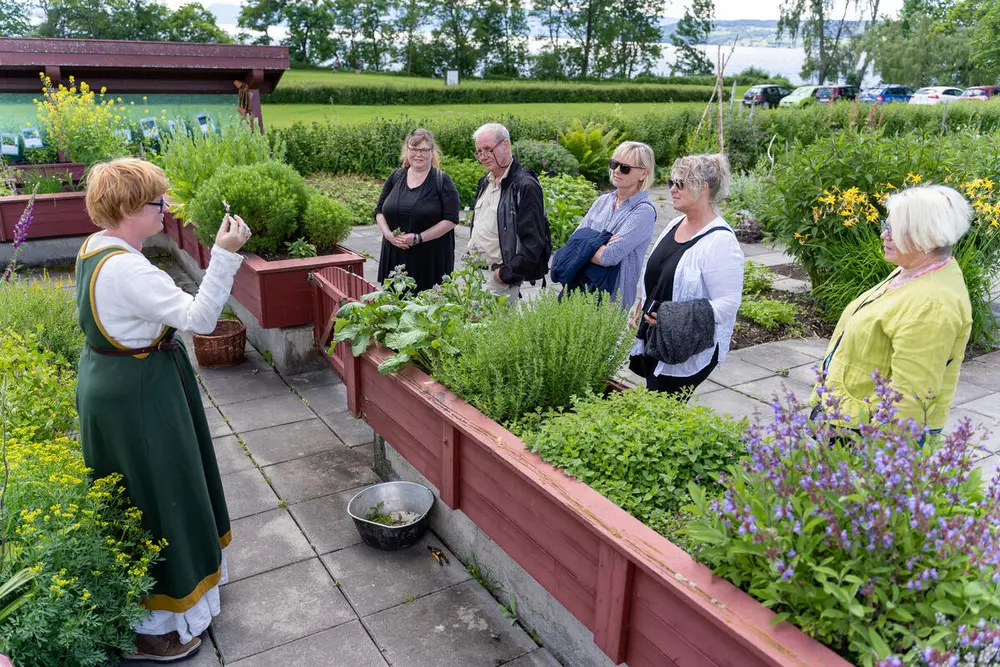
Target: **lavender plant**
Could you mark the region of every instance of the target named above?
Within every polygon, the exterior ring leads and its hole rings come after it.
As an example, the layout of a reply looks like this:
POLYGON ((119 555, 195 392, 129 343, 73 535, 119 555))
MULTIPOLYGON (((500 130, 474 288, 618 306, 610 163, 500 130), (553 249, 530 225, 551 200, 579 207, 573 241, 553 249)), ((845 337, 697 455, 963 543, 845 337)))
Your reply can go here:
POLYGON ((975 626, 960 626, 955 634, 943 649, 927 646, 918 655, 915 660, 908 663, 900 656, 894 655, 878 663, 878 667, 916 667, 992 667, 1000 663, 1000 626, 995 622, 991 624, 984 619, 980 619, 975 626))
POLYGON ((901 394, 876 371, 870 422, 848 430, 837 399, 820 381, 821 416, 811 421, 794 398, 774 403, 775 423, 762 429, 751 425, 746 436, 750 457, 723 477, 724 496, 710 502, 701 488, 691 485, 694 518, 687 528, 699 559, 777 612, 774 623, 788 620, 857 664, 870 667, 895 655, 907 665, 962 638, 961 628, 1000 614, 1000 475, 984 487, 974 462, 974 432, 966 419, 947 437, 931 435, 922 424, 896 416, 901 394))
POLYGON ((32 222, 35 202, 38 190, 37 182, 30 199, 14 229, 14 235, 12 247, 12 255, 7 266, 4 271, 3 276, 3 282, 10 283, 14 276, 16 269, 16 262, 24 243, 27 238, 27 232, 32 222))

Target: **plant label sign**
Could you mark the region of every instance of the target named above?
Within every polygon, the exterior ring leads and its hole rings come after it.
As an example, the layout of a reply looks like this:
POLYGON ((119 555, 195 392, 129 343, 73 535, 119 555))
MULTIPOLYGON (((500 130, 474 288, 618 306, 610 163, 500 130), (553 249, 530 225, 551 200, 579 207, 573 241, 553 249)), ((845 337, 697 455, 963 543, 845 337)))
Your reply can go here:
POLYGON ((450 69, 446 71, 446 78, 445 82, 447 86, 453 86, 459 84, 459 70, 455 69, 450 69))
POLYGON ((148 117, 140 119, 140 126, 142 129, 143 137, 147 139, 153 139, 159 137, 159 130, 157 126, 156 119, 153 117, 148 117))
POLYGON ((0 154, 10 156, 16 156, 20 154, 19 146, 18 135, 13 133, 0 133, 0 154))
POLYGON ((206 135, 210 132, 214 132, 214 125, 209 115, 204 113, 196 115, 195 118, 203 134, 206 135))
POLYGON ((126 143, 131 143, 132 139, 132 134, 130 128, 125 128, 114 131, 115 136, 123 139, 126 143))
POLYGON ((25 148, 42 148, 43 144, 38 127, 28 127, 21 130, 21 135, 25 148))

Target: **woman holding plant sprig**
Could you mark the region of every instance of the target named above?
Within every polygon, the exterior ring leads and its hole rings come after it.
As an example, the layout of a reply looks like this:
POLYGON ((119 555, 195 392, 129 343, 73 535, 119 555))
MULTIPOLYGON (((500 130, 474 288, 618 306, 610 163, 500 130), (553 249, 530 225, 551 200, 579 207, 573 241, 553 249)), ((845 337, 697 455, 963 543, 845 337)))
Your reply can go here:
MULTIPOLYGON (((888 277, 850 303, 843 312, 835 330, 822 365, 828 390, 841 398, 840 411, 850 427, 868 422, 870 415, 868 400, 874 396, 876 385, 872 374, 877 370, 903 394, 897 410, 900 417, 911 418, 934 433, 943 430, 956 391, 960 370, 972 325, 971 303, 960 266, 950 251, 969 228, 972 210, 965 198, 954 189, 943 186, 910 187, 890 197, 886 204, 887 218, 881 225, 885 259, 898 267, 888 277)), ((819 414, 819 394, 814 392, 811 402, 815 405, 814 416, 819 414)))
POLYGON ((230 522, 210 432, 193 369, 183 343, 173 338, 177 329, 206 334, 213 330, 232 287, 233 278, 243 259, 237 252, 251 236, 248 226, 237 216, 225 215, 211 252, 211 259, 197 296, 188 295, 140 253, 144 241, 162 230, 168 184, 162 170, 147 161, 126 158, 94 166, 87 175, 86 207, 91 220, 104 230, 89 237, 81 248, 76 267, 79 322, 87 340, 79 361, 77 403, 84 460, 97 478, 119 472, 133 505, 141 511, 143 527, 157 540, 166 539, 163 557, 150 571, 156 581, 151 596, 142 602, 151 614, 135 628, 137 650, 125 659, 170 662, 192 656, 201 645, 199 637, 219 612, 219 586, 227 578, 223 550, 231 540, 230 522))
POLYGON ((376 222, 383 236, 377 277, 380 283, 398 266, 402 265, 408 275, 417 282, 417 291, 426 290, 440 283, 443 276, 450 274, 454 269, 455 236, 453 231, 459 220, 459 195, 451 177, 439 170, 440 153, 432 133, 419 127, 409 134, 403 144, 400 157, 401 166, 387 178, 374 213, 376 222))

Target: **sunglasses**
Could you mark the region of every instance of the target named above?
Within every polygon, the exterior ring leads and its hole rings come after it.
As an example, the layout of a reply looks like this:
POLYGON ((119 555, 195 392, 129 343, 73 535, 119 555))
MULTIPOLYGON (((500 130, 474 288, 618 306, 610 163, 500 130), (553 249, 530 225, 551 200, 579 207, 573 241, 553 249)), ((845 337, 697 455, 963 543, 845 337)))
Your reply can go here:
POLYGON ((145 205, 158 207, 158 211, 162 213, 163 209, 166 203, 165 199, 161 198, 158 202, 149 202, 145 205))
POLYGON ((668 189, 675 187, 679 190, 682 190, 686 184, 682 181, 678 180, 669 179, 667 183, 668 185, 668 189))
POLYGON ((632 166, 618 161, 614 159, 609 159, 609 168, 612 172, 618 169, 622 175, 628 175, 633 169, 637 169, 639 167, 632 166))

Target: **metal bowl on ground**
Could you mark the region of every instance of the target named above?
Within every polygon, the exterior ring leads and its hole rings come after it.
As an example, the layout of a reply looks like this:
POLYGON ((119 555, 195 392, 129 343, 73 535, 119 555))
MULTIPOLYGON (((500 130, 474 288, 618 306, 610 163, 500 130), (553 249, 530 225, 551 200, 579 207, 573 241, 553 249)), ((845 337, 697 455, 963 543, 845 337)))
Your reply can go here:
POLYGON ((424 485, 403 481, 394 481, 373 485, 363 490, 353 497, 348 506, 348 511, 364 543, 372 547, 385 550, 396 550, 410 547, 418 541, 426 531, 429 520, 429 513, 434 501, 434 496, 431 490, 424 485), (411 512, 418 516, 412 522, 397 526, 387 525, 366 519, 372 509, 378 507, 381 513, 388 514, 392 512, 411 512))

